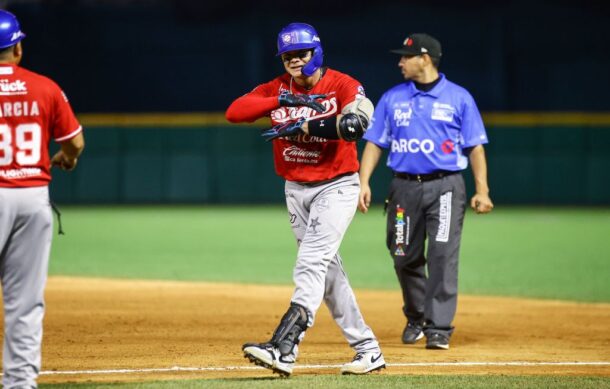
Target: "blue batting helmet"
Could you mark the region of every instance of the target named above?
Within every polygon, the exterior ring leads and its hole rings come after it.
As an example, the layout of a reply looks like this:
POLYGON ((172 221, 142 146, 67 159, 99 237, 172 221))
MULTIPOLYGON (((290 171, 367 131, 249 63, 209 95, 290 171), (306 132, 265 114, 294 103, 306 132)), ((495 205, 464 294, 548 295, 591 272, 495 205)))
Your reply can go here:
POLYGON ((16 44, 23 39, 25 35, 20 29, 20 25, 17 19, 13 14, 9 12, 4 10, 0 10, 0 49, 7 48, 16 44))
POLYGON ((311 60, 303 67, 302 72, 305 76, 310 76, 318 69, 322 66, 323 60, 323 52, 319 36, 316 31, 311 25, 303 23, 291 23, 285 27, 279 32, 277 42, 278 49, 277 56, 289 51, 308 49, 313 49, 313 54, 311 60))

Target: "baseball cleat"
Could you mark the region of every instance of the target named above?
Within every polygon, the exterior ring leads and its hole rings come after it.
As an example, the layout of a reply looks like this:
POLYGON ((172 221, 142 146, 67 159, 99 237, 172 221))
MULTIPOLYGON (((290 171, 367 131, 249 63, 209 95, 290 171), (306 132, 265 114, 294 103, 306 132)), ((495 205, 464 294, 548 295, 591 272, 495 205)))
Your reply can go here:
POLYGON ((288 377, 292 373, 295 360, 294 355, 282 356, 279 350, 270 343, 264 343, 260 344, 256 343, 245 343, 242 348, 245 358, 256 365, 269 369, 283 377, 288 377))
POLYGON ((423 329, 421 325, 417 324, 413 324, 410 322, 408 322, 403 332, 402 337, 402 342, 405 344, 413 344, 424 337, 423 329))
POLYGON ((386 367, 384 358, 381 352, 367 352, 365 353, 357 353, 351 362, 343 365, 341 369, 341 373, 345 375, 348 374, 365 374, 380 370, 386 367))
POLYGON ((437 333, 431 333, 427 338, 426 348, 429 349, 439 349, 448 350, 449 348, 449 339, 445 336, 443 334, 437 333))

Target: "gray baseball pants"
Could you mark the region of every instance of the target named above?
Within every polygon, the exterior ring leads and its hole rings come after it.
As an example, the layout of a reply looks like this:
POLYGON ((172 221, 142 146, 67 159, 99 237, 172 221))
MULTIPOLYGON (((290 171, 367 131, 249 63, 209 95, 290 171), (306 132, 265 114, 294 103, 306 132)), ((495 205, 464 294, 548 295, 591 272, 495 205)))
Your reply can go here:
POLYGON ((462 174, 454 174, 439 179, 423 182, 394 178, 391 183, 387 214, 387 245, 394 262, 395 270, 402 289, 404 302, 403 311, 409 322, 423 324, 427 336, 434 332, 450 337, 453 331, 452 322, 456 313, 458 288, 458 264, 460 243, 466 203, 466 192, 462 174), (425 254, 426 239, 428 239, 427 253, 425 254), (428 272, 426 276, 426 264, 428 272))
POLYGON ((52 214, 47 186, 28 188, 0 188, 0 276, 2 287, 4 310, 3 388, 37 388, 36 380, 41 366, 41 348, 44 308, 44 290, 46 283, 52 235, 52 214))
POLYGON ((285 187, 287 206, 293 231, 299 246, 297 259, 293 274, 295 288, 291 301, 305 307, 309 315, 309 327, 313 326, 315 315, 324 300, 332 316, 350 345, 358 352, 379 352, 379 344, 370 327, 366 325, 342 264, 342 260, 338 251, 343 238, 355 214, 360 188, 358 174, 352 174, 321 185, 313 186, 287 181, 285 187))

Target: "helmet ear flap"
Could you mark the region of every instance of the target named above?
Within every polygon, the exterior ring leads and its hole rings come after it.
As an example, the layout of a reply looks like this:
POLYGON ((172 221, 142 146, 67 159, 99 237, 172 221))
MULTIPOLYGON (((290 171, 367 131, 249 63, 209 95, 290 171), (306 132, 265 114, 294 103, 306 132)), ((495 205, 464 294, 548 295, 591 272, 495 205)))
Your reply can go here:
POLYGON ((323 51, 321 45, 314 48, 311 60, 302 68, 302 73, 308 77, 314 74, 316 70, 322 66, 323 60, 323 51))

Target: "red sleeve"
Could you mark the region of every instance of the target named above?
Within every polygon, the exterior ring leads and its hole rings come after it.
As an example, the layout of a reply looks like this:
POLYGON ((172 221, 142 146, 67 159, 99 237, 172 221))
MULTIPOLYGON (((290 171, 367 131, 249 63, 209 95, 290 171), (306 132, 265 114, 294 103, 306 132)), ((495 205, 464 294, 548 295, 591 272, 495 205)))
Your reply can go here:
POLYGON ((267 83, 258 86, 252 91, 238 98, 230 105, 226 111, 225 116, 228 121, 234 123, 249 122, 253 122, 258 119, 269 115, 270 111, 279 107, 278 96, 273 90, 272 83, 267 83))
POLYGON ((354 101, 358 97, 365 97, 364 89, 360 82, 346 75, 344 76, 347 78, 344 82, 340 83, 340 87, 337 91, 338 97, 341 104, 339 111, 341 112, 345 106, 354 101))
POLYGON ((55 87, 52 94, 54 111, 53 119, 51 119, 52 129, 52 135, 56 142, 61 142, 72 138, 82 131, 82 128, 75 116, 66 96, 62 90, 58 86, 54 85, 55 87))

